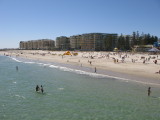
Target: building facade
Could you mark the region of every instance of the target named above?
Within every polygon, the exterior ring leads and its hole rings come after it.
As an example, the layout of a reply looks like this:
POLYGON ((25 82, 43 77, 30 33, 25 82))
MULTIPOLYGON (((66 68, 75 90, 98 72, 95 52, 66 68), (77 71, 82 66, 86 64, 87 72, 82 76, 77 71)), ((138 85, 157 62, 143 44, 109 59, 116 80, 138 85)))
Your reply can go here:
POLYGON ((116 34, 100 33, 86 33, 88 34, 77 35, 71 36, 70 39, 70 43, 71 49, 76 50, 80 50, 93 51, 97 51, 112 50, 116 47, 117 39, 118 35, 116 34))
POLYGON ((20 41, 20 46, 19 44, 20 49, 33 50, 42 49, 43 50, 47 50, 55 48, 55 41, 54 40, 46 39, 39 39, 41 40, 37 40, 25 41, 20 41))
POLYGON ((64 36, 59 36, 61 37, 57 37, 56 40, 56 48, 59 50, 69 50, 70 48, 70 39, 68 37, 64 36))
POLYGON ((63 36, 61 36, 56 38, 56 44, 55 46, 55 41, 48 39, 33 40, 27 41, 20 41, 20 49, 25 49, 29 50, 36 49, 42 49, 46 50, 56 48, 58 50, 73 50, 90 51, 111 51, 116 47, 118 35, 117 34, 99 33, 85 33, 87 34, 75 35, 69 37, 63 36))

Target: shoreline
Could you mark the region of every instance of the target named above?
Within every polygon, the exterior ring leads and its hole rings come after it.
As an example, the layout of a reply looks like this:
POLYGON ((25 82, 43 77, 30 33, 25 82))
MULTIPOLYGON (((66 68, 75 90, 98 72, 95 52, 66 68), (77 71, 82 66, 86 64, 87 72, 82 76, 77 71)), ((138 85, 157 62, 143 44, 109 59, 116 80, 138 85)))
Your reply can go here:
MULTIPOLYGON (((88 72, 95 73, 95 66, 96 68, 96 74, 104 75, 113 78, 123 80, 127 82, 130 81, 138 83, 140 83, 148 85, 160 85, 160 74, 155 74, 154 72, 151 74, 147 74, 146 71, 147 68, 151 70, 148 71, 153 71, 159 68, 160 68, 159 62, 159 58, 158 60, 158 64, 155 65, 154 63, 150 62, 151 63, 146 63, 145 65, 139 62, 135 63, 128 63, 130 62, 122 63, 113 63, 113 61, 114 60, 110 59, 106 61, 105 66, 103 60, 107 60, 102 58, 99 58, 90 59, 88 58, 83 58, 80 56, 61 56, 59 55, 65 52, 63 51, 54 51, 52 52, 57 54, 55 55, 49 55, 46 53, 51 51, 44 51, 26 50, 24 51, 22 50, 14 51, 7 51, 0 52, 0 53, 2 56, 5 52, 5 55, 10 54, 11 56, 15 56, 15 57, 27 59, 44 62, 48 62, 55 63, 57 64, 68 68, 80 70, 88 72), (87 62, 91 60, 93 62, 90 64, 87 62), (135 68, 140 68, 136 70, 135 68), (44 54, 43 52, 45 52, 45 56, 44 54), (144 70, 144 74, 143 72, 142 70, 144 70), (23 51, 23 54, 19 54, 22 53, 23 51), (37 54, 37 55, 34 54, 38 53, 37 54), (132 68, 133 66, 133 70, 132 68)), ((85 52, 85 54, 91 53, 95 53, 97 54, 99 52, 85 52)))

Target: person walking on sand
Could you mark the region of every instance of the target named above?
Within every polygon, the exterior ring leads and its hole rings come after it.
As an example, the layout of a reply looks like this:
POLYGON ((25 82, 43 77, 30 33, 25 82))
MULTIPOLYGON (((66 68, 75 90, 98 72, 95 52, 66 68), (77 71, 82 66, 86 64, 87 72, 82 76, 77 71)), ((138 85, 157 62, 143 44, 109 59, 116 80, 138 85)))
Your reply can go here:
POLYGON ((42 86, 41 84, 41 91, 43 94, 44 90, 42 86))
POLYGON ((151 92, 151 87, 149 87, 148 90, 148 96, 150 96, 151 92))

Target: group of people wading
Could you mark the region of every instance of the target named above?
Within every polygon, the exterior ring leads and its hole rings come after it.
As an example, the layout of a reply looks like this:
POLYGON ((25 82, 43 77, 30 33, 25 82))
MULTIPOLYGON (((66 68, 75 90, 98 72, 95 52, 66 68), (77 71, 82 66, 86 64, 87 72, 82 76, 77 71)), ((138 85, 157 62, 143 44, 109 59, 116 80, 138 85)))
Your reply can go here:
POLYGON ((36 92, 42 92, 43 93, 44 92, 42 84, 40 88, 37 84, 36 88, 36 92))

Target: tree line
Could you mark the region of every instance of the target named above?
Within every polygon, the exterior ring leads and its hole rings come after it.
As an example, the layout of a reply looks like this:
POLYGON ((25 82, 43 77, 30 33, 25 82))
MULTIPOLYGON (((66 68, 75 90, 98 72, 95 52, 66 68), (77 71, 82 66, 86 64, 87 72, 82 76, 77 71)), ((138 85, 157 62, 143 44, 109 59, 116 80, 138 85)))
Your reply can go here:
POLYGON ((137 32, 133 32, 132 36, 128 35, 124 36, 122 33, 118 38, 117 43, 117 48, 121 50, 131 50, 131 47, 132 49, 134 45, 142 46, 143 45, 153 45, 153 43, 158 41, 158 37, 156 36, 150 35, 149 33, 147 34, 142 33, 141 36, 138 31, 137 32))

